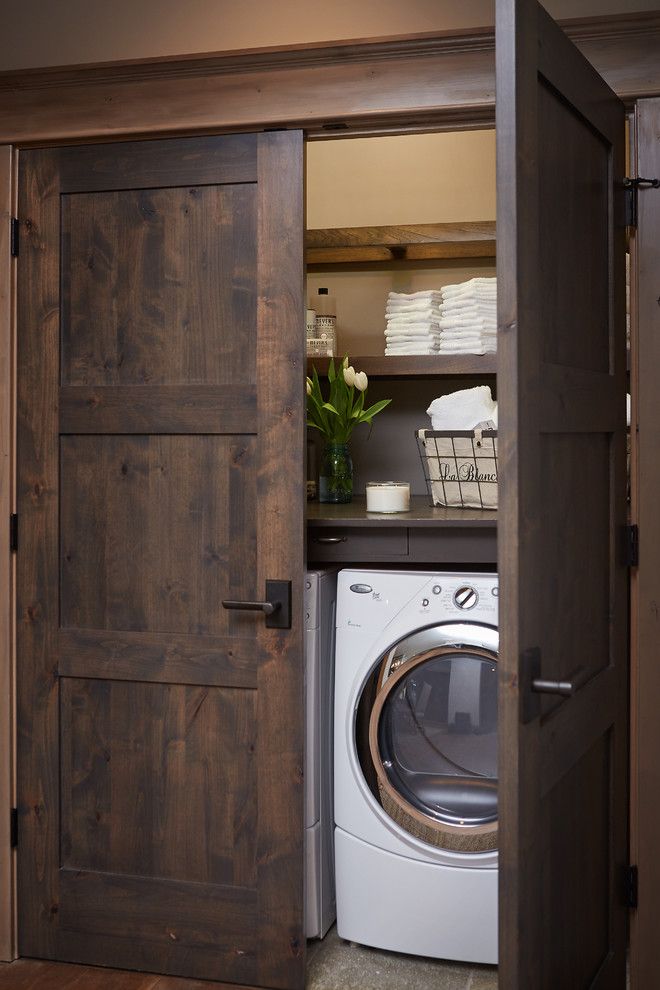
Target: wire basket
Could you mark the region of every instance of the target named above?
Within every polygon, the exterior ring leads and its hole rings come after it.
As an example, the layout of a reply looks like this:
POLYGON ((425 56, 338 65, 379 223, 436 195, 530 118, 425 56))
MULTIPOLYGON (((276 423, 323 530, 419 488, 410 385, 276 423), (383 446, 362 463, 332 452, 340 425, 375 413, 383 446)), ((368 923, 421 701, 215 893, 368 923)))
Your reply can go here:
POLYGON ((432 505, 464 508, 497 509, 498 501, 497 431, 477 428, 472 431, 447 432, 421 429, 415 432, 428 492, 432 505))

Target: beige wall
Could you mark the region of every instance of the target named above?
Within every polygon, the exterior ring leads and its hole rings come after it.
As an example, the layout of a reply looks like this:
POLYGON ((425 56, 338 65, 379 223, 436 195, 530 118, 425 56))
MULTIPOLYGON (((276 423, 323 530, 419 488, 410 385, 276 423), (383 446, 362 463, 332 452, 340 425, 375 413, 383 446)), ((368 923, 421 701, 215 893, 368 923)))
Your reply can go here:
MULTIPOLYGON (((281 0, 80 0, 0 0, 0 70, 205 52, 379 36, 479 26, 493 22, 493 0, 409 0, 405 3, 395 0, 281 0)), ((564 18, 655 8, 658 0, 577 0, 546 0, 546 6, 554 17, 564 18)))

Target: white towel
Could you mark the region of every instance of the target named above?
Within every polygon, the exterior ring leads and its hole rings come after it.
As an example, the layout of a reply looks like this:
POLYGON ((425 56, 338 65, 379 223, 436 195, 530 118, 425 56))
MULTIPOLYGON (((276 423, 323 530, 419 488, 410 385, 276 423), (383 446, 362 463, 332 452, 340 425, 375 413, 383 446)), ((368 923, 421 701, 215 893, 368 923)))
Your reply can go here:
POLYGON ((431 299, 435 298, 439 299, 441 295, 441 290, 423 290, 411 293, 399 293, 390 291, 388 295, 388 300, 394 301, 398 300, 411 301, 416 300, 431 299))
POLYGON ((436 348, 426 347, 423 345, 411 345, 404 349, 398 348, 393 350, 388 347, 385 350, 385 355, 390 356, 417 355, 436 355, 439 353, 436 348))
POLYGON ((434 399, 428 408, 427 413, 431 418, 433 429, 442 431, 461 430, 472 430, 479 422, 496 418, 496 404, 493 400, 490 386, 477 386, 473 388, 460 390, 434 399))
POLYGON ((442 334, 438 331, 427 332, 421 331, 416 331, 410 332, 403 330, 386 330, 385 333, 386 342, 409 339, 416 339, 428 341, 440 341, 442 334))
POLYGON ((497 311, 497 304, 496 300, 489 301, 481 300, 472 296, 466 296, 444 301, 440 307, 440 311, 441 315, 449 315, 455 313, 471 312, 482 313, 488 315, 495 315, 497 311))
POLYGON ((467 342, 479 343, 483 342, 486 343, 496 341, 497 336, 496 332, 477 332, 470 330, 464 330, 452 333, 443 332, 440 337, 440 341, 444 344, 467 342))
POLYGON ((426 339, 406 338, 401 338, 397 339, 387 338, 386 343, 387 349, 393 349, 406 348, 411 346, 432 347, 439 351, 441 340, 436 339, 424 338, 426 339))
POLYGON ((414 322, 427 319, 438 319, 441 314, 441 307, 424 307, 416 308, 412 307, 390 310, 388 306, 386 309, 386 318, 390 319, 394 319, 405 322, 414 322))
POLYGON ((451 317, 442 318, 439 322, 439 328, 444 331, 448 331, 468 328, 476 331, 487 330, 495 331, 497 328, 497 320, 488 318, 480 318, 473 316, 468 316, 464 317, 451 317))
POLYGON ((497 281, 496 277, 477 277, 460 283, 446 285, 442 287, 442 293, 444 298, 472 292, 479 294, 489 294, 496 293, 497 289, 497 281))
POLYGON ((482 341, 477 343, 458 341, 454 342, 440 343, 440 349, 441 353, 460 353, 483 354, 496 352, 496 342, 490 342, 482 341))
POLYGON ((384 332, 389 333, 398 331, 406 333, 439 333, 441 328, 439 321, 434 322, 430 321, 423 321, 411 323, 402 323, 398 321, 388 321, 384 332))

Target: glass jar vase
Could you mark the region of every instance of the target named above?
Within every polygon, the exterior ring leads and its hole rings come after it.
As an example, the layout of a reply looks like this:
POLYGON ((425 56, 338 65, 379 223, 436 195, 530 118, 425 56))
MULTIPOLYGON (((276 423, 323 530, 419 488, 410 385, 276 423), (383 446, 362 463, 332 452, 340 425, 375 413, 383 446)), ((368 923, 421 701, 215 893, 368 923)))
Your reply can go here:
POLYGON ((325 442, 323 449, 320 463, 319 480, 319 502, 324 503, 348 503, 352 501, 353 483, 353 466, 348 443, 325 442))

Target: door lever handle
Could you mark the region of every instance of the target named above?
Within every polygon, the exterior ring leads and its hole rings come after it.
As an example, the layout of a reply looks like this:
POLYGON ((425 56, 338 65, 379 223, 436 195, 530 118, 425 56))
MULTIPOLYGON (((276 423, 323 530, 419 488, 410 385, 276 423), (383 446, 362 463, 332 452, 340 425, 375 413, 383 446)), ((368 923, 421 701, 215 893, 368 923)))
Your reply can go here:
POLYGON ((273 581, 267 580, 265 600, 261 601, 249 600, 222 600, 222 607, 228 610, 261 611, 266 617, 265 624, 267 628, 291 629, 291 581, 273 581))
POLYGON ((567 681, 555 681, 538 678, 532 681, 532 691, 537 693, 552 694, 567 697, 572 696, 575 690, 575 686, 573 682, 567 681))
POLYGON ((281 608, 281 602, 259 601, 237 600, 222 600, 222 605, 225 609, 230 610, 263 611, 267 616, 273 614, 277 609, 281 608))

